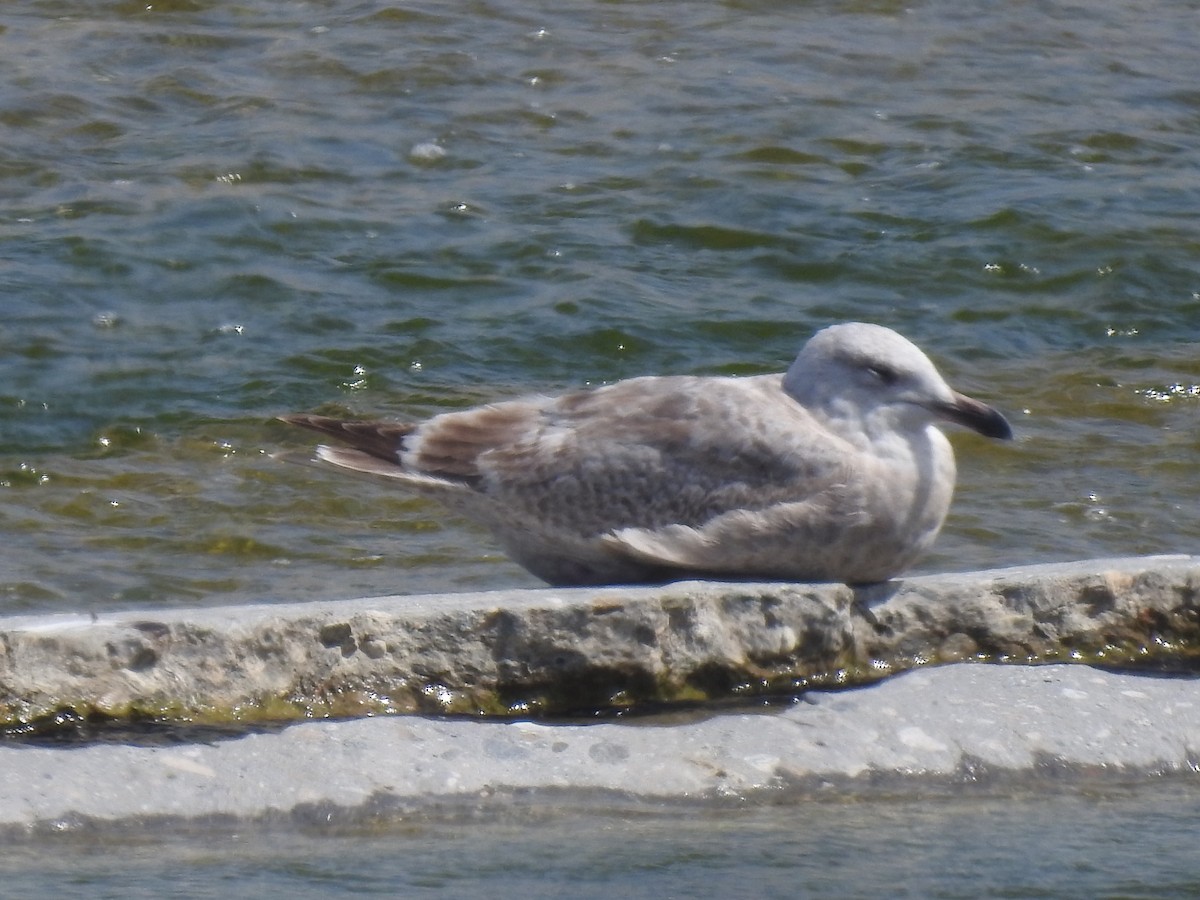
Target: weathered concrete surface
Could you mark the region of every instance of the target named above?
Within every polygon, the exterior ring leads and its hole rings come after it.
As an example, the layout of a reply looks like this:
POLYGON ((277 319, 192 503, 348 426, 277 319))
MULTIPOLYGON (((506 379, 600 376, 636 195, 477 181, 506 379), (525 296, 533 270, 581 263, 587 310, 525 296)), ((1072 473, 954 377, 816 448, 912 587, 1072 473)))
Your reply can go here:
POLYGON ((922 795, 930 791, 1092 785, 1171 776, 1195 777, 1200 760, 1200 685, 1193 679, 1114 674, 1079 665, 1021 666, 954 665, 912 672, 870 687, 833 693, 811 692, 804 701, 773 711, 727 713, 676 725, 639 721, 584 725, 397 717, 306 723, 217 743, 164 747, 100 744, 69 748, 0 745, 0 833, 58 831, 87 827, 157 828, 182 823, 256 821, 285 826, 407 819, 452 808, 473 815, 520 804, 554 806, 676 802, 785 801, 840 793, 922 795))
POLYGON ((28 723, 63 713, 207 722, 275 720, 384 712, 419 712, 522 715, 791 692, 810 687, 866 683, 920 664, 966 660, 1028 662, 1064 660, 1122 662, 1190 659, 1200 647, 1200 557, 1174 556, 1084 562, 907 579, 856 591, 842 585, 681 583, 661 587, 520 591, 121 614, 0 619, 0 723, 28 723))

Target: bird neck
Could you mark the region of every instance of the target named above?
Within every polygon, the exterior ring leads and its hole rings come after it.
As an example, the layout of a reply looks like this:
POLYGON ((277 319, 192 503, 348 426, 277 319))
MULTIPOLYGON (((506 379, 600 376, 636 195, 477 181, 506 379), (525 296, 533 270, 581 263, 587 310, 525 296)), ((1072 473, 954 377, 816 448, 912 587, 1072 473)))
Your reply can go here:
POLYGON ((926 421, 905 415, 906 409, 890 406, 865 409, 843 399, 833 398, 826 402, 810 409, 829 429, 860 450, 879 456, 886 456, 910 452, 912 444, 927 442, 930 438, 928 432, 933 426, 926 421))

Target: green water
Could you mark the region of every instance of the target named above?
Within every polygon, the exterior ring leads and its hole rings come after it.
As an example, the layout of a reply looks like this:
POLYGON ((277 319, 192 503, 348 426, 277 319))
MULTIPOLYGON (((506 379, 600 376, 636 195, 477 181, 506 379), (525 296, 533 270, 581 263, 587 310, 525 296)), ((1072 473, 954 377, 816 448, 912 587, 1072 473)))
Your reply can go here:
POLYGON ((960 493, 940 544, 921 571, 1196 548, 1200 483, 1192 475, 1200 400, 1200 94, 1193 77, 1195 4, 1058 6, 861 3, 280 4, 176 0, 168 3, 18 3, 0 10, 0 305, 0 596, 5 610, 70 610, 333 597, 538 584, 497 552, 485 534, 425 503, 364 480, 281 463, 270 454, 312 444, 269 420, 278 413, 313 409, 408 418, 515 394, 563 389, 646 373, 747 373, 782 369, 814 328, 856 318, 894 326, 925 347, 959 388, 1005 408, 1021 434, 1012 447, 959 435, 960 493))
POLYGON ((315 821, 289 830, 199 830, 171 835, 56 835, 35 850, 18 841, 0 849, 0 875, 9 896, 137 900, 163 897, 216 898, 384 896, 525 898, 726 898, 765 900, 792 898, 1055 898, 1151 900, 1195 897, 1200 890, 1200 869, 1195 855, 1196 786, 1176 783, 1064 791, 1045 785, 1037 792, 984 792, 974 796, 875 796, 868 802, 834 798, 708 809, 687 803, 668 810, 582 801, 575 809, 507 801, 487 811, 453 809, 352 825, 315 821))
MULTIPOLYGON (((0 9, 0 613, 317 599, 538 584, 496 552, 486 535, 426 503, 367 481, 274 459, 312 443, 270 420, 281 412, 315 410, 410 418, 520 393, 556 391, 646 373, 752 373, 782 369, 815 328, 858 318, 893 326, 924 346, 958 388, 1005 409, 1020 434, 1010 446, 959 433, 960 490, 942 538, 921 572, 1197 548, 1200 519, 1200 91, 1196 78, 1196 2, 1132 3, 658 2, 268 3, 263 0, 22 0, 0 9)), ((671 824, 643 838, 674 858, 655 893, 686 892, 739 859, 786 882, 798 873, 742 844, 715 863, 673 841, 671 824)), ((1047 866, 1005 896, 1096 896, 1100 883, 1047 866)), ((1030 802, 1004 833, 1017 842, 1031 816, 1051 819, 1044 841, 1074 842, 1073 809, 1030 802)), ((277 876, 312 893, 342 877, 335 851, 277 876)), ((844 861, 892 833, 868 816, 837 852, 844 861)), ((1102 848, 1128 839, 1143 865, 1159 838, 1128 828, 1097 833, 1102 848)), ((763 846, 806 831, 807 812, 764 824, 763 846)), ((259 847, 246 868, 199 868, 220 886, 263 870, 259 847)), ((128 895, 116 870, 89 883, 94 896, 128 895)), ((979 896, 968 866, 941 896, 979 896)), ((1183 863, 1167 886, 1194 893, 1196 868, 1183 863)), ((172 876, 150 861, 137 869, 159 893, 172 876)), ((681 828, 697 842, 728 840, 719 818, 702 834, 681 828)), ((1018 853, 987 868, 992 881, 1021 864, 1018 853)), ((534 893, 514 869, 500 870, 513 892, 534 893)), ((1113 891, 1136 897, 1132 862, 1113 891)), ((874 873, 862 885, 896 884, 907 873, 874 873)))

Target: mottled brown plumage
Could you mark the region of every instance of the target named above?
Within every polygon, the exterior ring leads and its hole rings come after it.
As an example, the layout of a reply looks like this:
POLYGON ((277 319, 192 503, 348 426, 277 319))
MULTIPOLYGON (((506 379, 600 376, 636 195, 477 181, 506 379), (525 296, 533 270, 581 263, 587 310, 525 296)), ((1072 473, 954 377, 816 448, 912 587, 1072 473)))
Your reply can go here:
POLYGON ((953 420, 993 437, 1011 437, 1009 425, 995 409, 951 391, 919 349, 889 329, 854 323, 825 329, 810 340, 787 373, 744 378, 644 377, 553 398, 526 398, 440 415, 419 424, 347 422, 320 416, 285 416, 283 420, 327 434, 350 446, 318 448, 318 457, 343 467, 393 478, 488 526, 510 555, 540 577, 555 584, 637 582, 695 576, 870 582, 893 577, 933 543, 949 506, 954 480, 953 453, 934 421, 953 420))

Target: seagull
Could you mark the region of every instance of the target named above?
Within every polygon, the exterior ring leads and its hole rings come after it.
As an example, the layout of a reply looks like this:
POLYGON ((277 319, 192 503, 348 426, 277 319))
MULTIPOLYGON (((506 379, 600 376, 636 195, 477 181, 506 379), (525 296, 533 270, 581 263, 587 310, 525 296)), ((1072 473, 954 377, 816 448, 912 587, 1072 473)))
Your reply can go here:
POLYGON ((389 478, 489 528, 511 559, 554 586, 659 583, 689 578, 867 583, 885 581, 902 573, 933 544, 947 515, 956 479, 955 455, 938 423, 951 422, 993 439, 1011 440, 1013 430, 999 410, 952 390, 923 351, 896 332, 879 325, 853 322, 828 326, 811 336, 786 372, 744 377, 644 376, 554 397, 534 396, 441 414, 419 423, 349 421, 318 415, 285 415, 280 419, 336 439, 348 446, 318 446, 317 458, 344 468, 389 478))

